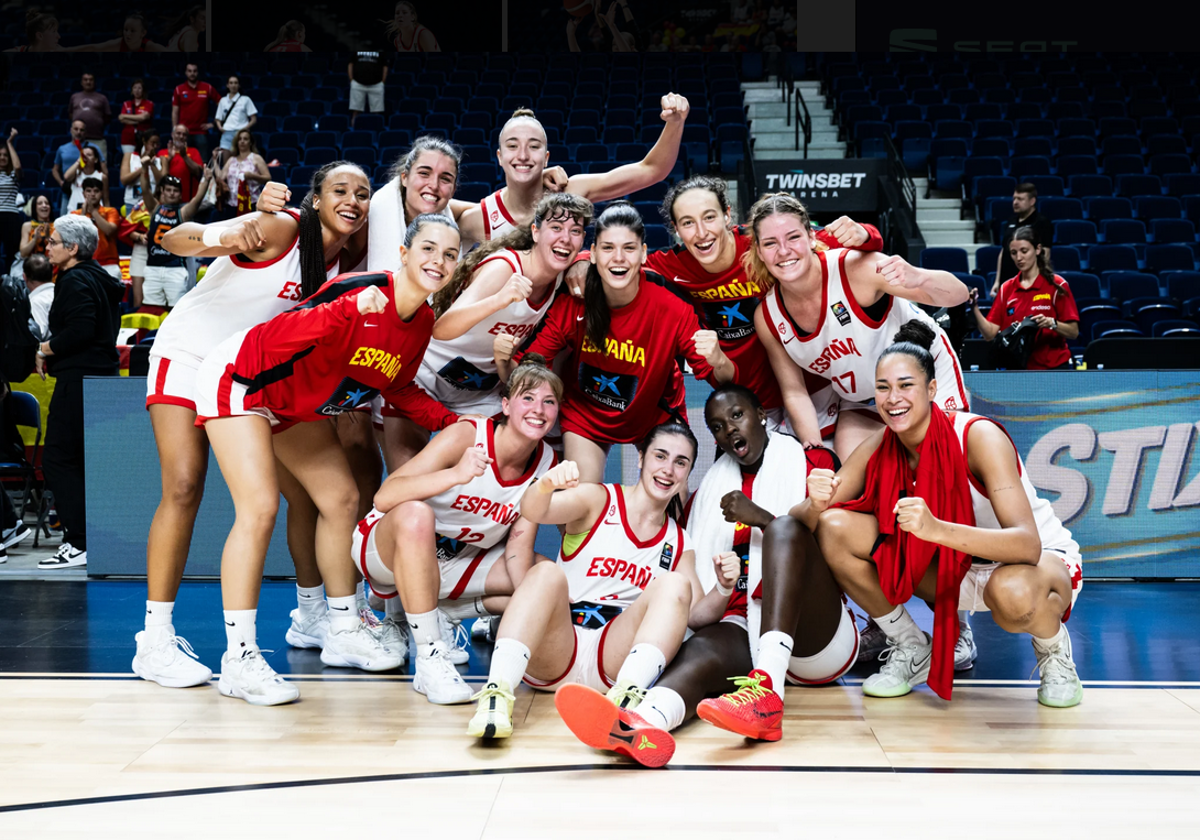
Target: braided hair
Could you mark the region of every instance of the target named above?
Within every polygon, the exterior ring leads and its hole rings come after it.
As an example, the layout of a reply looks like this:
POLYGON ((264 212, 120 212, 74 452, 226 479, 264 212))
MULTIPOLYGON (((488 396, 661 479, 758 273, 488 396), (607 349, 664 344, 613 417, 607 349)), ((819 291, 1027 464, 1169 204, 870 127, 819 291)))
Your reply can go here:
POLYGON ((317 211, 313 206, 313 198, 319 195, 328 174, 339 167, 350 167, 361 173, 369 184, 370 179, 361 167, 348 161, 337 160, 320 167, 313 175, 309 192, 300 204, 299 233, 299 240, 301 271, 301 298, 307 298, 316 292, 325 282, 327 278, 321 222, 317 211))

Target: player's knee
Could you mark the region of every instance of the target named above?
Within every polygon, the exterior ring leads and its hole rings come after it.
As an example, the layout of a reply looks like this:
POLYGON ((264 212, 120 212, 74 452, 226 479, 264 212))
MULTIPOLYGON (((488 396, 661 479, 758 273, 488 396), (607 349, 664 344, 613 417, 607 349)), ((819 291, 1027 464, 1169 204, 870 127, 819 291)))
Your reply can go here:
POLYGON ((380 525, 386 524, 388 529, 394 533, 399 541, 408 538, 413 540, 428 539, 433 532, 435 525, 435 515, 433 509, 425 501, 410 501, 401 504, 387 513, 380 525))
POLYGON ((190 510, 197 510, 202 499, 204 483, 203 477, 190 472, 175 475, 164 482, 164 500, 171 506, 179 509, 190 510))
POLYGON ((273 530, 278 512, 279 504, 277 496, 270 496, 247 501, 237 506, 236 513, 236 520, 255 531, 269 533, 273 530))
POLYGON ((557 563, 544 563, 538 562, 531 568, 522 581, 519 588, 537 591, 544 597, 567 596, 568 588, 566 575, 557 563))
POLYGON ((669 572, 656 578, 647 586, 646 593, 653 591, 653 598, 665 600, 669 599, 686 606, 690 605, 692 597, 692 585, 688 578, 678 572, 669 572))
POLYGON ((821 513, 818 521, 817 540, 821 549, 831 566, 836 564, 835 557, 843 553, 835 550, 845 544, 851 536, 851 519, 848 512, 840 509, 830 509, 821 513))
POLYGON ((768 524, 764 532, 763 544, 764 560, 769 555, 773 557, 782 553, 791 562, 808 562, 818 553, 812 534, 804 524, 794 517, 785 515, 778 517, 768 524))
MULTIPOLYGON (((1035 616, 1039 605, 1039 588, 1035 584, 1030 574, 1013 573, 1001 575, 999 570, 993 577, 985 591, 984 598, 996 621, 1007 629, 1019 629, 1029 624, 1035 616)), ((1014 569, 1013 572, 1025 571, 1014 569)))

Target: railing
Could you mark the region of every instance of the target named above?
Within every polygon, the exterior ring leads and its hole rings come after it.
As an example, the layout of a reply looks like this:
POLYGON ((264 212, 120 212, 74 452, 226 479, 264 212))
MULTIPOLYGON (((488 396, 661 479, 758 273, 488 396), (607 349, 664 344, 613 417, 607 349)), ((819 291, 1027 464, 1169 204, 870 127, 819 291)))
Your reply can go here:
POLYGON ((738 201, 741 219, 748 218, 749 210, 757 195, 758 188, 754 160, 752 143, 748 131, 744 141, 743 159, 738 168, 738 201))
POLYGON ((795 79, 789 63, 785 61, 779 75, 779 85, 781 92, 781 99, 785 104, 786 125, 795 127, 794 149, 801 150, 801 133, 803 130, 803 157, 808 158, 808 146, 812 139, 812 120, 802 93, 795 79))
POLYGON ((925 244, 916 222, 916 187, 891 139, 885 136, 883 140, 887 156, 886 177, 882 179, 886 210, 880 217, 881 233, 884 237, 885 251, 898 254, 914 264, 925 244))

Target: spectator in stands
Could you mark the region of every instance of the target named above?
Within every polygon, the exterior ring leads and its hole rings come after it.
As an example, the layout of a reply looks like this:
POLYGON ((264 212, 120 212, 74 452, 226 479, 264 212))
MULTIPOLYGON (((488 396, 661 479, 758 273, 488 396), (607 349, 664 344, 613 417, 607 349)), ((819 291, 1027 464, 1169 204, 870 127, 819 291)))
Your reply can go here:
POLYGON ((206 10, 204 5, 195 5, 182 13, 167 29, 169 39, 167 46, 168 50, 188 53, 200 51, 200 35, 206 30, 206 10))
POLYGON ((83 122, 85 127, 84 140, 98 147, 103 157, 107 159, 107 146, 104 131, 113 117, 107 96, 95 90, 95 76, 89 72, 84 72, 81 77, 81 89, 70 97, 68 108, 68 116, 71 121, 79 120, 83 122))
POLYGON ((635 33, 637 28, 632 12, 629 8, 627 0, 614 0, 605 14, 597 17, 597 22, 610 33, 612 40, 612 52, 637 51, 637 41, 635 33), (619 6, 623 13, 623 23, 617 22, 617 12, 619 6))
POLYGON ((271 176, 268 168, 256 145, 249 129, 243 128, 235 133, 234 154, 227 159, 217 175, 218 180, 225 188, 225 197, 213 222, 239 216, 254 210, 262 185, 270 181, 271 176))
POLYGON ((127 15, 123 25, 121 36, 111 40, 81 47, 80 51, 99 52, 119 52, 123 53, 140 52, 167 52, 168 48, 150 40, 148 28, 145 18, 139 12, 127 15))
POLYGON ((1073 368, 1071 353, 1066 342, 1079 336, 1079 314, 1067 281, 1053 272, 1048 249, 1039 243, 1033 227, 1023 225, 1013 233, 1008 246, 1011 258, 1020 273, 1003 283, 986 318, 978 311, 978 289, 971 289, 971 301, 977 327, 986 340, 991 341, 1004 329, 1029 317, 1033 318, 1039 328, 1027 370, 1069 369, 1073 368))
POLYGON ((782 24, 787 12, 782 0, 772 0, 771 5, 767 12, 767 25, 773 29, 778 27, 782 24))
POLYGON ((352 127, 358 114, 366 110, 376 113, 384 111, 384 84, 387 78, 388 69, 384 53, 380 51, 357 51, 348 66, 348 74, 350 82, 350 100, 349 105, 352 127))
POLYGON ((218 162, 223 164, 228 156, 234 149, 234 140, 239 131, 253 129, 257 122, 257 110, 251 98, 242 92, 240 86, 240 78, 235 74, 231 74, 227 81, 228 94, 219 101, 215 118, 216 128, 222 132, 220 144, 222 152, 218 162))
POLYGON ((84 201, 83 188, 83 180, 90 178, 97 178, 101 180, 103 189, 103 196, 107 197, 108 183, 108 176, 101 163, 101 154, 97 147, 90 144, 85 144, 82 149, 80 158, 64 172, 64 182, 69 188, 68 206, 70 211, 76 210, 83 206, 84 201))
POLYGON ((81 208, 72 212, 72 215, 81 215, 91 220, 98 231, 97 248, 91 257, 111 275, 120 281, 121 277, 117 247, 117 232, 121 217, 119 211, 114 208, 103 205, 105 193, 103 184, 99 178, 89 177, 84 179, 82 184, 83 204, 81 208))
POLYGON ((17 135, 18 129, 12 127, 4 146, 0 148, 0 245, 4 251, 0 260, 0 274, 7 273, 10 266, 19 256, 23 218, 17 199, 20 190, 21 162, 13 143, 13 138, 17 135))
POLYGON ((55 290, 52 265, 44 254, 33 254, 24 263, 22 269, 31 307, 30 329, 40 340, 44 341, 50 338, 49 323, 49 312, 54 298, 55 290))
POLYGON ((71 140, 57 148, 54 161, 51 171, 52 177, 64 191, 60 205, 60 213, 65 215, 69 210, 68 202, 70 190, 70 185, 65 182, 64 173, 79 160, 85 140, 86 125, 80 120, 73 120, 70 128, 71 140))
POLYGON ((210 105, 217 102, 220 97, 216 89, 210 83, 199 80, 199 64, 190 61, 185 68, 186 81, 175 87, 172 100, 172 126, 182 125, 186 126, 189 145, 194 146, 200 153, 201 165, 208 157, 208 143, 207 132, 214 126, 209 120, 209 111, 210 105))
MULTIPOLYGON (((202 176, 205 163, 198 149, 188 146, 189 130, 186 125, 176 124, 166 148, 158 151, 157 158, 166 158, 166 167, 159 161, 158 174, 160 178, 165 175, 171 175, 179 179, 183 195, 182 202, 187 203, 194 193, 202 176)), ((143 154, 143 166, 147 162, 143 154)))
POLYGON ((1017 268, 1010 256, 1009 244, 1018 228, 1027 226, 1033 228, 1036 240, 1044 249, 1048 262, 1053 236, 1053 226, 1050 221, 1037 212, 1037 189, 1034 184, 1026 182, 1018 185, 1013 196, 1013 214, 1001 229, 1001 250, 998 256, 997 273, 991 291, 992 297, 996 296, 1002 283, 1017 273, 1017 268))
POLYGON ((126 154, 134 152, 138 135, 144 135, 154 130, 152 121, 154 114, 154 103, 145 98, 145 82, 140 78, 134 80, 131 86, 131 99, 123 103, 118 119, 123 126, 121 136, 121 151, 126 154))
POLYGON ((140 171, 143 157, 151 159, 150 181, 152 190, 157 183, 160 174, 157 168, 166 161, 157 157, 160 145, 160 137, 156 130, 152 128, 146 132, 136 135, 134 148, 123 156, 120 175, 121 184, 125 186, 124 202, 127 214, 141 199, 140 171))
POLYGON ((264 48, 264 52, 312 52, 311 48, 304 45, 306 31, 303 22, 296 20, 290 20, 281 27, 278 36, 264 48))
MULTIPOLYGON (((50 200, 45 194, 40 194, 29 200, 24 209, 25 215, 31 219, 23 224, 21 230, 21 243, 19 251, 19 261, 26 261, 34 254, 45 254, 47 240, 53 233, 53 208, 50 200)), ((10 273, 17 274, 22 270, 14 263, 10 273)))
POLYGON ((51 338, 41 344, 37 356, 38 373, 52 373, 57 379, 49 409, 43 453, 43 466, 48 487, 53 493, 64 531, 63 542, 57 554, 40 562, 39 569, 54 569, 85 565, 87 561, 85 498, 83 406, 83 376, 116 376, 119 372, 119 357, 115 346, 120 320, 118 304, 126 292, 123 284, 109 275, 91 256, 97 248, 97 230, 90 219, 80 216, 63 216, 55 220, 55 231, 48 241, 47 257, 58 269, 55 294, 48 320, 51 338))

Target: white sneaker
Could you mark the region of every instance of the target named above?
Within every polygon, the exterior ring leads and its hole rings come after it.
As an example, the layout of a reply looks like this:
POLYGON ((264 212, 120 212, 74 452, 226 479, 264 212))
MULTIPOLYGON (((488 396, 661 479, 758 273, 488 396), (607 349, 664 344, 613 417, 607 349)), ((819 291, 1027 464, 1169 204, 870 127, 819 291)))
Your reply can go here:
POLYGON ((331 629, 326 638, 324 647, 321 654, 321 661, 326 665, 337 667, 351 667, 369 671, 384 671, 398 668, 403 662, 403 656, 386 646, 374 632, 360 621, 354 629, 338 632, 331 629))
POLYGON ((489 642, 494 642, 500 619, 499 615, 476 618, 472 625, 471 634, 471 639, 483 639, 489 642))
POLYGON ((296 687, 282 679, 265 660, 259 648, 252 646, 243 650, 240 655, 227 651, 223 654, 218 689, 222 695, 242 699, 253 705, 268 706, 289 703, 299 699, 300 693, 296 687))
POLYGON ((23 521, 18 521, 15 526, 0 533, 0 549, 7 549, 33 535, 33 530, 27 527, 23 521))
POLYGON ((448 658, 444 643, 440 640, 433 643, 433 655, 426 657, 418 655, 415 661, 415 675, 413 683, 414 690, 425 695, 431 703, 442 705, 458 704, 470 702, 473 693, 470 687, 462 678, 448 658))
POLYGON ((979 653, 973 637, 973 631, 970 625, 960 625, 959 637, 955 647, 955 655, 954 668, 956 672, 971 669, 979 653))
POLYGON ((466 664, 469 660, 469 649, 470 637, 460 621, 450 619, 442 610, 438 608, 438 619, 441 638, 445 646, 446 655, 450 662, 455 665, 466 664))
POLYGON ((173 628, 168 626, 160 631, 143 630, 136 634, 137 652, 132 661, 132 671, 141 678, 169 688, 183 688, 201 685, 210 681, 213 675, 210 669, 198 660, 198 656, 186 640, 175 635, 173 628))
POLYGON ((927 681, 930 671, 932 652, 932 642, 929 636, 923 633, 923 644, 903 643, 891 638, 887 641, 888 647, 879 657, 886 662, 879 672, 867 678, 863 684, 864 695, 889 698, 903 696, 911 692, 913 688, 927 681))
POLYGON ((407 660, 411 636, 411 632, 407 622, 399 620, 393 616, 387 616, 375 631, 385 646, 400 656, 401 662, 399 667, 403 667, 407 660))
POLYGON ((308 649, 320 649, 324 647, 329 628, 328 612, 326 608, 303 617, 298 607, 290 612, 291 624, 285 635, 286 642, 293 648, 308 649))
POLYGON ((1042 650, 1035 641, 1034 648, 1038 659, 1036 667, 1041 670, 1041 682, 1037 695, 1040 704, 1057 708, 1067 708, 1080 704, 1083 694, 1083 689, 1073 661, 1071 641, 1064 626, 1062 641, 1048 650, 1042 650))
POLYGON ((86 550, 80 550, 73 547, 70 543, 64 542, 56 554, 51 557, 39 561, 38 568, 42 570, 74 567, 86 565, 87 561, 86 550))

